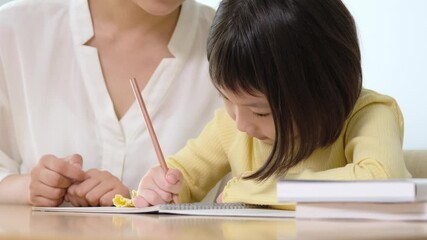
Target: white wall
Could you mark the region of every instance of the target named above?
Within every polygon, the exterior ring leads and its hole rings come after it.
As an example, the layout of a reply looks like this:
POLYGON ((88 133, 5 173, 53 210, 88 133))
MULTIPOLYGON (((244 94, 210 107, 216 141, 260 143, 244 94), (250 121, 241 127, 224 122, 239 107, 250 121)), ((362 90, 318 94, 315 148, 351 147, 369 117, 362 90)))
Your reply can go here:
POLYGON ((214 7, 212 8, 217 8, 220 2, 220 0, 195 0, 209 6, 214 7))
POLYGON ((0 5, 1 5, 7 2, 12 1, 10 0, 0 0, 0 5))
POLYGON ((365 86, 372 89, 383 92, 396 98, 401 107, 405 120, 405 132, 404 149, 427 149, 427 40, 427 17, 425 13, 427 6, 427 0, 344 0, 348 8, 352 12, 357 24, 361 43, 365 86))
MULTIPOLYGON (((402 110, 405 120, 405 130, 404 149, 427 149, 427 13, 427 0, 343 0, 355 19, 358 28, 363 60, 364 86, 394 97, 398 102, 402 110)), ((218 7, 219 0, 197 0, 213 7, 218 7)))

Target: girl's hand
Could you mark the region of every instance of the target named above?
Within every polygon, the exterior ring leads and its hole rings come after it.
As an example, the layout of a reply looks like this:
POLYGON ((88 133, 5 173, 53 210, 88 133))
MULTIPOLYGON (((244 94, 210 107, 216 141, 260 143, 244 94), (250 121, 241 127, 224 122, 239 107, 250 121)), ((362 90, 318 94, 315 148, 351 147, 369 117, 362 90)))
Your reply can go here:
POLYGON ((183 179, 182 175, 180 171, 175 169, 169 169, 167 173, 159 166, 150 169, 147 173, 141 180, 138 189, 138 196, 133 200, 135 207, 146 207, 154 205, 165 204, 169 203, 173 201, 176 203, 178 202, 177 195, 181 188, 183 179))
POLYGON ((80 181, 84 180, 84 172, 81 168, 82 164, 82 159, 80 155, 75 154, 66 158, 62 159, 52 155, 48 155, 42 156, 36 166, 31 170, 29 187, 30 203, 36 206, 59 206, 64 201, 64 197, 68 187, 76 181, 80 181))
POLYGON ((113 204, 112 199, 114 198, 115 194, 119 194, 125 197, 130 198, 129 189, 116 177, 107 171, 103 171, 96 169, 91 169, 86 172, 84 181, 72 185, 67 189, 66 197, 72 205, 77 206, 112 206, 113 204))
POLYGON ((223 192, 222 192, 217 196, 216 201, 216 203, 223 203, 222 196, 223 196, 223 192))

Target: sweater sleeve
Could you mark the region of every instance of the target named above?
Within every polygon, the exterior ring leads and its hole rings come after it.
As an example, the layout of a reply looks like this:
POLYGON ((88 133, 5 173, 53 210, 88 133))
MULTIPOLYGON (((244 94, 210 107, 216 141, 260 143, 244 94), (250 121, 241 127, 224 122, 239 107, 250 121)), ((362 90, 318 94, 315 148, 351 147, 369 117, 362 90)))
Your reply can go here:
MULTIPOLYGON (((240 177, 233 177, 227 184, 224 189, 222 199, 225 202, 243 202, 253 204, 258 204, 275 205, 277 204, 276 183, 277 179, 273 177, 268 178, 264 181, 259 182, 254 180, 247 180, 240 177)), ((241 176, 249 175, 254 172, 247 172, 241 176)))
POLYGON ((220 117, 217 111, 213 120, 209 122, 200 135, 195 139, 189 140, 184 148, 182 149, 176 154, 167 158, 168 166, 171 168, 180 170, 184 177, 184 181, 182 189, 179 195, 181 202, 200 202, 204 197, 215 184, 230 171, 230 167, 225 149, 223 144, 227 137, 221 133, 225 132, 221 129, 223 114, 220 117))
POLYGON ((230 180, 224 188, 222 198, 223 202, 241 202, 253 204, 258 205, 268 205, 278 209, 295 210, 295 204, 290 202, 284 203, 279 203, 277 199, 277 195, 276 186, 278 178, 279 177, 273 176, 263 181, 249 180, 241 178, 244 176, 247 176, 253 173, 253 171, 249 171, 242 174, 242 177, 235 177, 230 180))
POLYGON ((400 111, 396 103, 393 101, 389 103, 382 103, 378 102, 367 105, 357 111, 349 120, 347 128, 343 138, 344 144, 344 152, 347 163, 345 166, 317 172, 309 169, 305 170, 295 178, 304 179, 332 179, 343 180, 366 179, 408 178, 412 176, 407 170, 404 162, 402 146, 403 136, 403 119, 400 111))

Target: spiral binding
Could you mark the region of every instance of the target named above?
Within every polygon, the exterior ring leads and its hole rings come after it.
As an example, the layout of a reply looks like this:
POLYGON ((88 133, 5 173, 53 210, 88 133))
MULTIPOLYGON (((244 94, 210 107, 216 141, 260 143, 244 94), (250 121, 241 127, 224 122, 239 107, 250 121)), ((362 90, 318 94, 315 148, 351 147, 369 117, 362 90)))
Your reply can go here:
POLYGON ((162 205, 161 208, 163 210, 199 210, 201 209, 206 210, 225 209, 235 209, 256 208, 267 208, 267 206, 242 203, 183 203, 179 204, 172 204, 162 205))

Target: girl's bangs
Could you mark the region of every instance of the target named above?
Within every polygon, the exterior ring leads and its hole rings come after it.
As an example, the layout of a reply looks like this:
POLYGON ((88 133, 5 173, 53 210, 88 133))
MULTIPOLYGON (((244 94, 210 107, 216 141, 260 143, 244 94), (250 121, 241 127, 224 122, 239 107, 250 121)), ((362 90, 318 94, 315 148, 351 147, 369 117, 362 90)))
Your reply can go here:
POLYGON ((228 89, 235 93, 241 92, 242 91, 250 94, 254 94, 258 92, 265 93, 265 87, 263 83, 267 76, 263 76, 266 69, 266 67, 262 61, 260 56, 256 56, 256 47, 252 39, 242 35, 233 33, 230 28, 223 34, 227 34, 230 36, 214 39, 212 39, 213 43, 210 49, 209 56, 209 69, 213 84, 218 88, 228 89))

